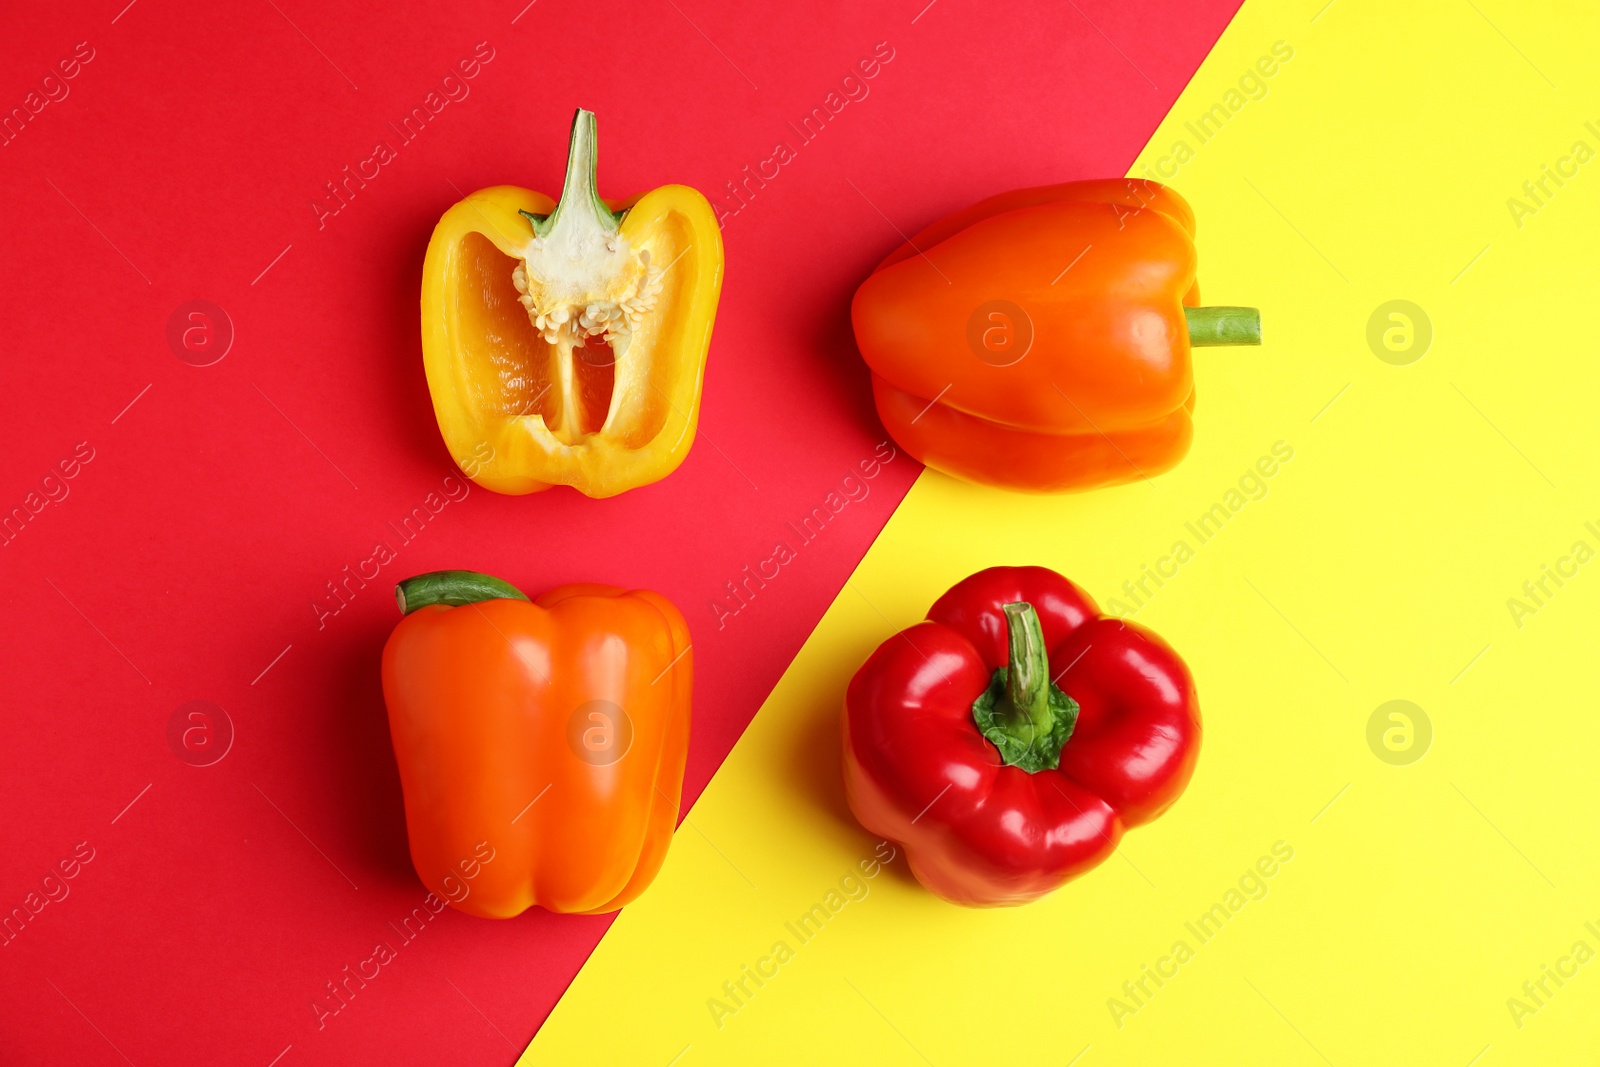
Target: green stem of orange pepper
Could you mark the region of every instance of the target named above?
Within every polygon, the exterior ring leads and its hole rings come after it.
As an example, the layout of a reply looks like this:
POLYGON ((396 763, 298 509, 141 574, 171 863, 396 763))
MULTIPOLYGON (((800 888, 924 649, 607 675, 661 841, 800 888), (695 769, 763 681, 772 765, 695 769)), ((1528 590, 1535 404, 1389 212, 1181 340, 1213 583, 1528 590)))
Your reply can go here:
POLYGON ((396 601, 403 615, 407 615, 423 607, 438 604, 458 606, 494 599, 514 599, 528 601, 528 597, 515 587, 504 581, 481 573, 464 570, 450 570, 425 573, 401 581, 395 588, 396 601))
POLYGON ((1261 323, 1259 309, 1247 307, 1214 306, 1210 307, 1184 307, 1188 327, 1190 346, 1195 347, 1261 344, 1261 323))

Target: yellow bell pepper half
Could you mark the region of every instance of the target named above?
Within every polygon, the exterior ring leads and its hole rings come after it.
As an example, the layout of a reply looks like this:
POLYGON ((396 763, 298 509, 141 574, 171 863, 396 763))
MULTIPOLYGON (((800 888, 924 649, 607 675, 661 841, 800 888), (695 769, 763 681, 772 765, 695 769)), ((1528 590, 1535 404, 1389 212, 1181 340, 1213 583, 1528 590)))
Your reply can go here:
POLYGON ((574 120, 566 175, 560 201, 514 185, 485 188, 454 204, 439 220, 426 252, 421 296, 422 344, 427 379, 440 431, 455 461, 474 482, 497 493, 524 494, 567 483, 590 497, 605 497, 657 481, 678 468, 692 444, 697 424, 703 373, 722 281, 723 249, 714 211, 698 190, 670 184, 625 201, 602 201, 595 186, 595 115, 580 108, 574 120))

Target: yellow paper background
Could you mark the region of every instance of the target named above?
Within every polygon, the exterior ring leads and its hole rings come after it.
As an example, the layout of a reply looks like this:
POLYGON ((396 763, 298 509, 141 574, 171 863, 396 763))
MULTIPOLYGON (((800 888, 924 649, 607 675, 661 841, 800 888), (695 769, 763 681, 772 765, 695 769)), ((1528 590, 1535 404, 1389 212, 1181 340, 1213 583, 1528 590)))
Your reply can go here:
POLYGON ((1265 347, 1199 351, 1196 446, 1176 472, 1106 492, 1033 500, 923 474, 685 821, 656 885, 620 916, 522 1059, 525 1064, 998 1063, 1555 1064, 1594 1055, 1600 961, 1562 962, 1578 940, 1600 951, 1600 871, 1592 826, 1600 798, 1593 762, 1600 749, 1593 682, 1600 561, 1586 563, 1538 605, 1522 591, 1581 542, 1600 549, 1594 404, 1600 382, 1595 323, 1600 162, 1587 161, 1538 205, 1522 190, 1582 142, 1600 151, 1596 13, 1588 5, 1521 5, 1502 0, 1251 2, 1237 16, 1130 173, 1148 177, 1180 139, 1196 151, 1169 179, 1196 207, 1205 300, 1263 308, 1265 347), (1185 656, 1197 678, 1207 733, 1194 783, 1171 813, 1126 837, 1118 856, 1050 898, 1022 909, 963 911, 923 892, 895 860, 804 944, 785 926, 824 898, 876 845, 849 817, 838 783, 838 712, 847 680, 875 645, 916 620, 943 589, 985 565, 1035 562, 1063 571, 1106 605, 1181 540, 1195 552, 1136 612, 1185 656), (1368 317, 1394 298, 1420 305, 1433 326, 1431 349, 1410 366, 1382 362, 1367 345, 1368 317), (1434 730, 1425 757, 1397 767, 1368 747, 1368 718, 1395 698, 1418 704, 1434 730), (1206 944, 1187 929, 1279 841, 1295 852, 1206 944), (1206 544, 1186 529, 1279 442, 1294 453, 1206 544), (1205 145, 1188 128, 1281 40, 1295 52, 1205 145), (707 1004, 782 940, 795 955, 719 1025, 707 1004), (1182 939, 1194 956, 1136 1002, 1123 991, 1182 939), (1531 998, 1522 987, 1558 965, 1576 973, 1531 998), (1509 597, 1539 608, 1515 620, 1509 597), (1538 208, 1514 219, 1508 197, 1538 208), (1510 997, 1538 1010, 1513 1018, 1510 997))

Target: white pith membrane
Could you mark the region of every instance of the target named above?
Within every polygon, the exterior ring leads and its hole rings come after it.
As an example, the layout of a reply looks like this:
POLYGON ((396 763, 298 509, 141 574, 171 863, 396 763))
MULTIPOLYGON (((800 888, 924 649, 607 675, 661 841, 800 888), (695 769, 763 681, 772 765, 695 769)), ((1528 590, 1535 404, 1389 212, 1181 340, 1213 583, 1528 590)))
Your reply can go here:
POLYGON ((601 336, 616 352, 639 327, 645 313, 652 309, 661 290, 661 271, 652 266, 648 249, 633 252, 625 236, 617 233, 604 243, 612 262, 561 256, 550 249, 550 241, 534 238, 513 273, 513 282, 533 324, 547 343, 583 349, 587 337, 601 336))

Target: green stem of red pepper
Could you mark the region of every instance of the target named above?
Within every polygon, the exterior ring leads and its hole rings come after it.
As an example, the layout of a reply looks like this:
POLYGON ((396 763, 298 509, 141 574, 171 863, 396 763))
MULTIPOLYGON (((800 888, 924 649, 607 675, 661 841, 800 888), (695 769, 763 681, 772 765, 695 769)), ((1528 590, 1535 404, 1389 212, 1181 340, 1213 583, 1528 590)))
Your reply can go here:
POLYGON ((395 587, 396 600, 402 614, 407 615, 423 607, 435 604, 458 606, 494 599, 513 599, 528 601, 529 597, 505 581, 481 573, 463 570, 449 570, 421 574, 401 581, 395 587))
POLYGON ((1075 725, 1080 706, 1050 680, 1050 667, 1039 618, 1034 608, 1024 601, 1002 605, 1008 623, 1009 665, 996 670, 986 691, 973 703, 973 717, 983 735, 996 746, 1004 763, 1032 773, 1058 767, 1061 752, 1075 725))
POLYGON ((1187 321, 1190 347, 1249 345, 1261 345, 1261 323, 1259 310, 1255 308, 1225 306, 1187 307, 1183 309, 1187 321))

